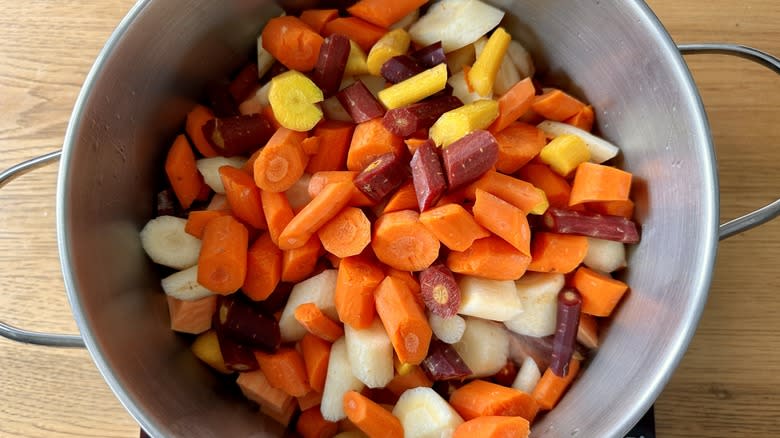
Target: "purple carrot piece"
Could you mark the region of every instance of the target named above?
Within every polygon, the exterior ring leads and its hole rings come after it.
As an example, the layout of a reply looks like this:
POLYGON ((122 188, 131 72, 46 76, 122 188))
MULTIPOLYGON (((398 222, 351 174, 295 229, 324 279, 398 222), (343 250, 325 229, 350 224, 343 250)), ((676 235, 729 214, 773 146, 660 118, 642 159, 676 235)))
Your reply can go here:
POLYGON ((472 370, 468 367, 456 350, 452 346, 434 338, 430 344, 427 357, 422 361, 420 365, 423 370, 433 381, 437 381, 458 379, 462 379, 472 374, 472 370))
POLYGON ((384 116, 385 110, 381 103, 374 97, 362 81, 358 80, 354 83, 340 91, 337 95, 339 101, 355 123, 360 123, 384 116))
POLYGON ((543 216, 543 224, 546 229, 555 233, 579 235, 631 244, 638 243, 640 239, 638 228, 635 222, 622 216, 604 215, 586 211, 582 212, 557 208, 549 208, 543 216))
POLYGON ((442 160, 450 190, 459 188, 476 180, 495 165, 498 159, 498 142, 490 132, 483 130, 478 130, 468 134, 443 149, 442 160))
POLYGON ((390 59, 383 64, 380 70, 380 74, 389 82, 394 83, 398 83, 424 71, 425 69, 418 61, 406 55, 399 55, 390 59))
POLYGON ((431 68, 446 61, 446 57, 441 41, 439 41, 419 49, 411 54, 411 57, 418 61, 425 69, 431 68))
POLYGON ((443 318, 449 318, 455 316, 460 306, 461 298, 461 292, 450 269, 442 263, 437 263, 420 272, 419 277, 421 295, 426 308, 432 313, 443 318))
POLYGON ((312 80, 322 91, 325 98, 331 97, 337 93, 342 79, 349 55, 350 49, 350 40, 346 36, 339 34, 334 34, 326 37, 321 47, 317 63, 312 74, 312 80))
POLYGON ((355 186, 365 195, 373 201, 378 202, 402 185, 409 177, 408 167, 402 157, 398 156, 391 152, 380 156, 368 165, 355 177, 354 182, 355 186))
POLYGON ((575 343, 578 329, 582 299, 581 295, 575 290, 570 288, 564 288, 558 295, 557 319, 550 364, 550 368, 555 375, 565 377, 568 372, 568 367, 575 349, 575 343))
POLYGON ((436 203, 447 188, 447 185, 440 159, 438 155, 433 141, 429 139, 417 148, 411 160, 411 164, 413 184, 417 198, 420 212, 425 211, 436 203))
POLYGON ((397 136, 407 138, 419 130, 430 128, 443 113, 458 108, 464 104, 457 97, 449 95, 445 95, 406 106, 389 110, 385 114, 382 121, 386 129, 397 136))
POLYGON ((221 118, 210 119, 202 128, 203 134, 221 155, 229 157, 248 154, 253 152, 266 144, 275 131, 273 126, 266 117, 261 114, 250 114, 221 118))

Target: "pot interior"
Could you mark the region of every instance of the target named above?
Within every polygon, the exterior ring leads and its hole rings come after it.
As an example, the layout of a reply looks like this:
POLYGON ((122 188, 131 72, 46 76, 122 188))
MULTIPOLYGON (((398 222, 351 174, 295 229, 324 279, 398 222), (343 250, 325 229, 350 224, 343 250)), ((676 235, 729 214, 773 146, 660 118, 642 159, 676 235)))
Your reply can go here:
MULTIPOLYGON (((280 436, 282 428, 252 410, 242 397, 189 353, 189 338, 170 332, 166 302, 159 284, 159 273, 142 251, 137 233, 152 216, 156 189, 160 186, 165 153, 209 79, 224 77, 247 61, 264 22, 282 10, 272 1, 142 0, 134 7, 105 47, 86 83, 69 126, 58 186, 58 229, 63 270, 75 316, 95 362, 118 397, 147 431, 156 436, 280 436)), ((633 196, 643 241, 629 251, 629 266, 622 277, 632 287, 603 336, 603 345, 561 404, 534 425, 534 436, 619 436, 625 433, 656 398, 686 348, 706 298, 716 246, 717 188, 713 154, 704 113, 687 69, 665 31, 644 3, 637 0, 491 1, 509 13, 505 21, 508 30, 532 52, 538 68, 548 80, 593 104, 599 133, 621 148, 620 165, 634 174, 633 196)), ((290 6, 312 7, 315 1, 290 0, 290 6)))

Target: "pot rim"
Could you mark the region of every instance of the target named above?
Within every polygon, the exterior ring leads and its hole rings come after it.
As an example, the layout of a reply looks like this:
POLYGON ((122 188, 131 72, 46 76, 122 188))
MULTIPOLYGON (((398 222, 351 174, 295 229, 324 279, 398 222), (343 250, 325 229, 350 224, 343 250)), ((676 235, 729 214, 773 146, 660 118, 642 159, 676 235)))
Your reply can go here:
MULTIPOLYGON (((610 426, 610 436, 622 436, 630 430, 657 398, 679 364, 693 336, 705 305, 712 277, 717 249, 719 217, 718 176, 710 128, 699 92, 683 58, 665 27, 646 3, 641 0, 633 0, 625 3, 627 8, 631 8, 642 21, 636 24, 643 26, 657 42, 658 48, 670 63, 685 92, 685 97, 692 105, 691 137, 701 146, 700 156, 705 158, 702 168, 704 177, 703 186, 713 188, 706 192, 701 200, 702 210, 702 226, 709 230, 709 240, 699 242, 704 257, 693 281, 693 305, 686 308, 682 317, 686 324, 668 343, 668 352, 657 372, 643 381, 647 392, 637 394, 629 406, 625 407, 626 414, 620 422, 610 426)), ((68 297, 74 317, 92 359, 104 379, 119 401, 144 430, 152 436, 163 436, 163 430, 160 424, 150 421, 150 415, 126 388, 126 384, 118 379, 103 356, 103 352, 97 343, 81 302, 71 263, 71 245, 68 234, 70 209, 66 199, 70 176, 68 170, 74 157, 71 152, 77 140, 86 103, 91 96, 96 79, 100 77, 112 53, 132 24, 153 0, 139 0, 122 19, 101 50, 85 80, 77 99, 66 131, 58 176, 56 202, 56 225, 61 268, 68 297)))

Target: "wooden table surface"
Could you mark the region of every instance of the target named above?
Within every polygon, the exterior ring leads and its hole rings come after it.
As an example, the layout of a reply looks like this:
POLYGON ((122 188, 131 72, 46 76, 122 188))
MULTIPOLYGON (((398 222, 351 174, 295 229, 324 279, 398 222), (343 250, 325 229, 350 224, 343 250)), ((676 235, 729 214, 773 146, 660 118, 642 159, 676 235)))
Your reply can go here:
MULTIPOLYGON (((721 243, 709 301, 690 349, 656 405, 658 437, 730 437, 779 432, 780 426, 780 311, 778 261, 780 257, 780 220, 721 243)), ((88 71, 102 45, 134 1, 130 0, 0 0, 0 169, 60 147, 74 101, 88 71)), ((137 437, 138 427, 112 394, 85 351, 21 345, 0 338, 0 437, 137 437)), ((708 56, 688 59, 709 114, 720 166, 722 219, 730 219, 780 196, 780 110, 780 83, 777 76, 745 61, 708 56)), ((33 329, 75 333, 76 329, 64 293, 56 245, 55 204, 56 166, 50 166, 14 182, 0 192, 0 320, 33 329)), ((776 0, 653 0, 648 2, 678 42, 711 41, 740 42, 780 55, 780 3, 776 0)))

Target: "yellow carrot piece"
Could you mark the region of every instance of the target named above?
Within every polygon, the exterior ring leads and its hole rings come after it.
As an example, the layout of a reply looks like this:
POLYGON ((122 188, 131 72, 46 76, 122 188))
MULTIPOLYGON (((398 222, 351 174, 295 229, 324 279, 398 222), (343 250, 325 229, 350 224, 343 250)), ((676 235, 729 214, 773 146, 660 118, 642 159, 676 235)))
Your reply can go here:
POLYGON ((541 150, 540 155, 541 161, 550 166, 557 174, 565 177, 571 173, 580 163, 587 162, 590 158, 590 151, 583 139, 576 135, 570 134, 557 136, 541 150))
POLYGON ((400 28, 391 31, 386 34, 372 46, 367 58, 367 62, 368 72, 372 75, 380 76, 381 68, 385 62, 394 57, 406 53, 408 50, 412 39, 406 30, 400 28))
POLYGON ((484 48, 477 58, 473 66, 468 74, 468 80, 474 90, 482 96, 488 96, 492 91, 496 76, 500 68, 505 55, 511 41, 511 35, 505 31, 501 26, 494 31, 488 40, 484 48))
POLYGON ((543 199, 543 200, 536 205, 530 210, 529 209, 528 214, 540 215, 544 214, 549 207, 550 206, 549 201, 546 194, 543 190, 539 188, 535 188, 535 189, 543 199))
POLYGON ((274 116, 283 127, 296 131, 310 131, 323 117, 323 113, 317 103, 324 101, 323 91, 310 79, 298 71, 291 70, 274 77, 271 81, 269 93, 269 100, 274 116))
POLYGON ((476 130, 485 129, 499 116, 499 106, 497 101, 493 100, 479 100, 442 114, 430 129, 429 134, 430 138, 439 146, 445 147, 461 138, 467 134, 476 130))
POLYGON ((379 100, 389 109, 397 108, 415 103, 444 89, 447 83, 447 67, 446 63, 442 63, 432 68, 424 71, 401 82, 382 90, 378 94, 379 100))
POLYGON ((360 46, 352 40, 350 40, 350 51, 343 76, 346 78, 353 76, 365 75, 369 73, 367 62, 367 56, 360 46))

